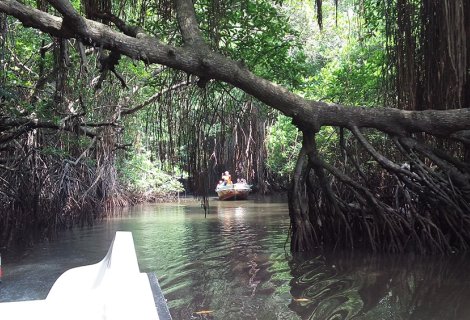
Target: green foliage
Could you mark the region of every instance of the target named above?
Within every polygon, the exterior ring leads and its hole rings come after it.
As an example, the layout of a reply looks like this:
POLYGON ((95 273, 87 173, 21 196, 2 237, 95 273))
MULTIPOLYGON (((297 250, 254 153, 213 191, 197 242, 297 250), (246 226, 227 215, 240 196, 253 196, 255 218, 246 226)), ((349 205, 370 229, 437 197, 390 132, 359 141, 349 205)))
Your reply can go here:
POLYGON ((300 84, 303 75, 307 75, 307 66, 301 44, 297 39, 298 33, 290 24, 288 18, 280 9, 278 1, 250 0, 242 2, 229 2, 222 4, 224 12, 213 12, 213 1, 205 0, 197 3, 196 8, 201 27, 208 39, 212 42, 212 46, 224 54, 246 66, 257 75, 271 80, 289 87, 294 87, 300 84))
MULTIPOLYGON (((302 133, 292 124, 291 119, 283 115, 279 115, 276 122, 272 126, 268 128, 267 149, 268 149, 267 164, 268 169, 273 173, 278 181, 285 184, 289 181, 294 170, 298 155, 302 145, 302 133)), ((316 142, 324 160, 332 160, 335 156, 334 146, 333 142, 338 140, 338 136, 337 131, 332 127, 322 127, 320 131, 316 134, 316 142)))
MULTIPOLYGON (((196 13, 202 32, 213 48, 246 66, 256 74, 285 86, 304 97, 354 105, 376 105, 380 95, 381 75, 384 60, 383 39, 383 18, 378 12, 381 4, 372 0, 364 0, 364 18, 358 18, 359 9, 353 0, 340 1, 337 14, 333 0, 323 0, 323 31, 319 30, 316 18, 315 1, 273 1, 269 0, 223 1, 202 0, 196 2, 196 13)), ((125 145, 139 136, 146 148, 129 157, 116 154, 122 181, 133 190, 159 192, 169 186, 170 193, 180 187, 159 168, 171 171, 175 168, 188 168, 191 142, 204 140, 230 141, 233 135, 233 126, 225 123, 218 117, 245 114, 244 104, 249 98, 241 91, 224 84, 209 83, 204 90, 189 87, 169 93, 139 112, 118 121, 125 129, 119 139, 125 145), (196 139, 192 132, 201 127, 205 135, 196 139), (181 119, 192 119, 183 124, 181 119)), ((82 112, 79 99, 87 109, 83 122, 109 122, 114 114, 111 105, 122 105, 130 108, 146 100, 160 90, 188 79, 187 75, 169 69, 161 70, 159 66, 149 66, 122 56, 117 70, 124 78, 130 90, 122 89, 113 74, 107 76, 100 91, 89 90, 96 82, 98 71, 92 64, 99 65, 96 54, 89 55, 88 73, 78 74, 80 60, 77 51, 69 46, 70 63, 66 72, 68 102, 73 102, 73 112, 82 112)), ((57 66, 57 48, 47 51, 44 57, 39 56, 40 47, 51 42, 49 36, 18 24, 10 24, 16 31, 8 44, 15 57, 6 51, 5 85, 0 88, 0 93, 11 106, 8 114, 23 113, 58 123, 64 117, 64 110, 55 105, 54 94, 56 78, 52 77, 40 93, 40 98, 32 104, 28 98, 33 91, 40 75, 45 76, 57 66), (23 89, 29 93, 22 96, 16 93, 23 89), (41 74, 40 63, 45 71, 41 74)), ((257 117, 268 123, 277 120, 268 130, 267 149, 267 166, 280 180, 287 182, 294 167, 301 144, 301 136, 289 118, 280 116, 257 101, 252 102, 257 105, 257 117)), ((140 26, 166 43, 178 45, 182 43, 173 9, 158 2, 147 3, 143 9, 139 0, 135 5, 123 8, 120 17, 130 24, 140 26)), ((63 144, 71 149, 62 152, 58 146, 43 149, 46 154, 75 157, 90 144, 87 137, 78 145, 62 137, 63 144)), ((317 141, 328 159, 335 157, 329 141, 337 135, 332 128, 323 128, 317 135, 317 141)), ((73 0, 74 8, 80 8, 80 1, 73 0)))
POLYGON ((54 156, 62 158, 66 158, 70 156, 68 152, 65 150, 61 148, 58 148, 54 146, 47 146, 43 148, 42 148, 41 152, 43 153, 41 154, 47 155, 54 156))
MULTIPOLYGON (((37 65, 30 66, 30 60, 34 58, 37 54, 41 45, 42 40, 50 41, 48 36, 32 28, 25 28, 24 25, 11 23, 11 33, 15 35, 10 38, 12 39, 7 38, 5 45, 9 46, 9 50, 2 52, 2 61, 5 72, 4 74, 0 74, 0 79, 4 77, 5 83, 7 83, 11 86, 21 86, 25 88, 32 88, 35 84, 35 77, 37 77, 38 69, 37 65)), ((45 67, 50 69, 52 61, 48 60, 45 67)), ((12 18, 8 18, 7 21, 12 22, 12 18)))
MULTIPOLYGON (((313 2, 293 1, 284 9, 293 27, 299 33, 299 39, 303 44, 303 49, 311 71, 295 89, 297 93, 307 98, 351 105, 377 106, 381 98, 383 74, 385 63, 385 42, 383 22, 377 12, 373 13, 351 1, 340 1, 337 12, 333 1, 323 1, 323 21, 324 29, 320 31, 315 21, 315 10, 313 2)), ((380 4, 370 4, 374 9, 380 4)))
POLYGON ((121 160, 118 166, 118 172, 121 181, 129 190, 140 193, 151 193, 161 195, 171 194, 184 191, 182 184, 173 176, 164 172, 158 167, 158 163, 151 160, 150 152, 143 149, 134 153, 129 158, 121 160))
MULTIPOLYGON (((381 24, 380 15, 376 14, 367 15, 365 20, 357 15, 357 9, 351 1, 344 1, 338 8, 337 15, 333 1, 324 1, 323 6, 323 21, 324 29, 320 31, 316 22, 314 2, 291 1, 281 9, 289 19, 289 23, 302 44, 302 53, 306 60, 301 64, 312 73, 305 75, 294 89, 296 93, 310 99, 321 100, 349 105, 378 106, 381 96, 382 72, 384 67, 385 57, 383 27, 379 28, 381 24)), ((267 162, 268 167, 281 182, 287 182, 292 174, 301 144, 301 135, 287 117, 281 115, 269 129, 269 136, 267 142, 268 155, 267 162)), ((331 127, 323 127, 316 135, 317 146, 322 155, 323 159, 334 162, 337 156, 336 151, 338 139, 338 131, 331 127)))
POLYGON ((295 165, 301 146, 301 134, 296 127, 292 124, 291 119, 283 115, 279 115, 276 122, 272 126, 268 128, 267 147, 268 152, 267 159, 267 166, 281 181, 285 182, 289 181, 295 165))
POLYGON ((309 98, 350 105, 377 106, 380 98, 382 75, 382 71, 384 64, 384 48, 378 43, 375 37, 370 42, 366 43, 351 41, 342 49, 338 58, 330 61, 321 69, 319 73, 309 79, 311 81, 309 87, 305 88, 304 95, 309 98))

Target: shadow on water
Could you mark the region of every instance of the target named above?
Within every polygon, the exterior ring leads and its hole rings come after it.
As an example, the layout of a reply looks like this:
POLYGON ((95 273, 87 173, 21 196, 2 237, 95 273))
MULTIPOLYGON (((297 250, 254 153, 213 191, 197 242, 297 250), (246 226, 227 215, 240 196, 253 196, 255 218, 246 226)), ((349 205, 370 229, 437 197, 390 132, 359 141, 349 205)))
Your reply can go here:
POLYGON ((447 319, 470 319, 470 275, 467 271, 469 260, 465 257, 420 257, 408 255, 398 256, 390 256, 363 254, 346 254, 324 255, 319 254, 314 256, 299 255, 293 258, 290 264, 293 277, 290 283, 293 298, 288 307, 304 319, 332 320, 343 319, 406 319, 412 320, 447 319))

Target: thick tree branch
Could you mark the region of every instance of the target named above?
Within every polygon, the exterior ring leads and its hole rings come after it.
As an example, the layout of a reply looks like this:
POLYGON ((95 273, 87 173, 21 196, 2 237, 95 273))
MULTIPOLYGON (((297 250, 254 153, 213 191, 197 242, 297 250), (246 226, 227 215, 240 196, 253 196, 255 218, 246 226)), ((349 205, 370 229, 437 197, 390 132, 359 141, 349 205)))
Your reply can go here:
POLYGON ((146 31, 137 26, 130 26, 126 24, 123 20, 116 16, 110 13, 96 13, 95 12, 94 17, 99 18, 103 20, 111 22, 121 31, 125 34, 131 37, 140 38, 149 38, 151 37, 144 32, 146 31))
POLYGON ((78 125, 57 124, 49 121, 45 121, 37 119, 21 118, 14 119, 10 118, 2 118, 0 121, 0 145, 8 142, 19 137, 24 134, 35 129, 43 128, 57 130, 57 131, 62 130, 88 136, 89 137, 93 138, 97 136, 97 134, 84 126, 78 125))
POLYGON ((198 25, 192 0, 175 0, 176 9, 179 26, 185 45, 195 45, 200 47, 207 48, 207 46, 204 40, 201 32, 198 25))
POLYGON ((79 14, 68 0, 47 0, 57 11, 63 15, 64 19, 64 24, 68 25, 72 27, 81 34, 86 34, 87 30, 87 26, 85 21, 83 17, 79 14))
POLYGON ((464 131, 456 132, 450 136, 452 138, 465 144, 470 146, 470 130, 462 130, 464 131))
POLYGON ((194 9, 188 8, 189 0, 178 0, 179 18, 186 46, 176 47, 162 44, 156 39, 149 37, 140 39, 124 35, 103 24, 82 18, 87 28, 87 34, 81 34, 79 29, 70 30, 73 26, 64 24, 62 19, 41 11, 31 8, 13 0, 0 0, 0 10, 19 19, 23 24, 51 34, 53 36, 69 38, 78 36, 104 48, 148 63, 157 63, 208 79, 216 79, 232 84, 270 106, 293 118, 297 122, 302 122, 317 131, 321 126, 327 125, 351 128, 355 127, 368 127, 399 136, 415 132, 425 132, 435 135, 445 136, 458 131, 470 129, 470 109, 411 111, 407 111, 389 108, 359 108, 306 100, 278 85, 255 75, 239 63, 214 52, 203 50, 195 44, 194 39, 198 39, 200 32, 196 31, 194 9))

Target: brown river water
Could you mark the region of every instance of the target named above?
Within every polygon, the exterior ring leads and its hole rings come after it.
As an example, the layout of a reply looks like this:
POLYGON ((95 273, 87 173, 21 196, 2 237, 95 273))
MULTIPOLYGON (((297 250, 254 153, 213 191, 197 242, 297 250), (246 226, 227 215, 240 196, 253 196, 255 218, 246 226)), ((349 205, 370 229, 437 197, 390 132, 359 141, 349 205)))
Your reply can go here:
POLYGON ((31 248, 2 251, 4 275, 0 287, 0 302, 45 298, 50 288, 61 273, 72 267, 99 262, 106 253, 116 230, 132 231, 141 272, 156 272, 174 319, 376 319, 470 319, 470 259, 466 257, 424 257, 409 255, 376 255, 356 252, 314 253, 292 257, 288 252, 287 234, 290 226, 286 201, 264 199, 224 202, 213 199, 210 203, 210 211, 206 218, 198 202, 189 200, 178 203, 138 206, 123 212, 122 217, 105 220, 91 227, 79 228, 61 233, 57 239, 40 243, 31 248))

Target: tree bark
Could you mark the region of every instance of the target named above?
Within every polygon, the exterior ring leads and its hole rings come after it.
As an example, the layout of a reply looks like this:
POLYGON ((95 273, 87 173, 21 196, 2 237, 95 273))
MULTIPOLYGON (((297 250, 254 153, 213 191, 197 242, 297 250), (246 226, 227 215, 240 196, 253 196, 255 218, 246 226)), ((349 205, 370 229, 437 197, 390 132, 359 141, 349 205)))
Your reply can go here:
POLYGON ((408 111, 391 108, 374 108, 354 107, 307 100, 274 83, 253 74, 241 63, 209 50, 203 43, 199 29, 196 24, 192 2, 187 0, 179 0, 177 5, 180 27, 186 43, 182 48, 163 44, 156 38, 150 37, 135 38, 114 30, 104 24, 83 18, 77 20, 76 12, 71 11, 67 0, 54 0, 53 4, 63 14, 64 19, 22 4, 14 0, 0 0, 0 11, 17 18, 27 27, 32 27, 57 37, 68 38, 77 38, 89 45, 99 46, 146 63, 157 63, 195 75, 205 79, 214 79, 229 83, 243 90, 268 105, 293 118, 297 122, 301 121, 315 131, 326 125, 349 128, 362 127, 376 128, 383 132, 401 136, 409 133, 424 132, 439 136, 446 136, 470 129, 470 109, 408 111), (65 23, 72 18, 80 23, 65 23))

